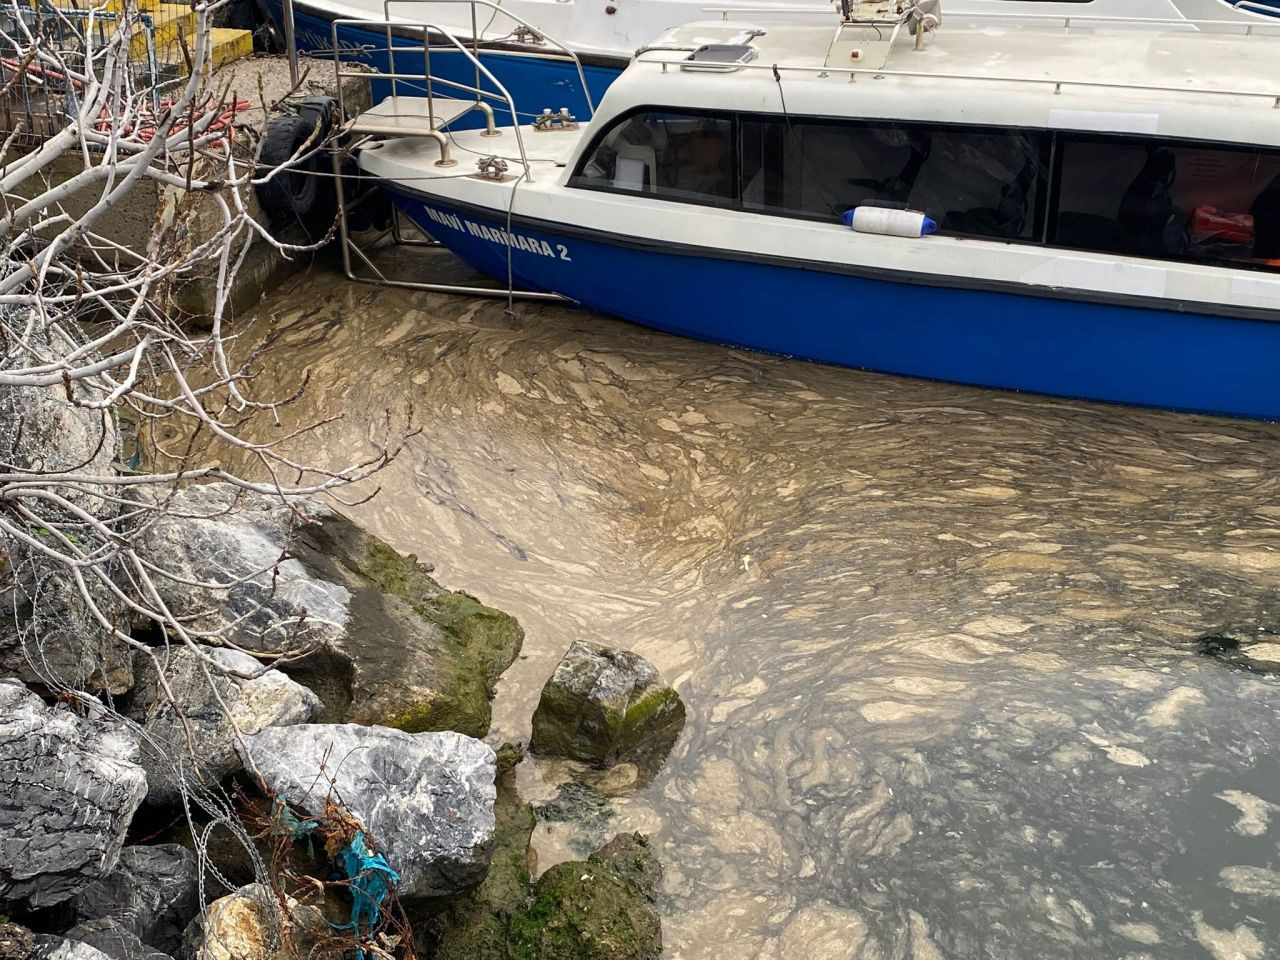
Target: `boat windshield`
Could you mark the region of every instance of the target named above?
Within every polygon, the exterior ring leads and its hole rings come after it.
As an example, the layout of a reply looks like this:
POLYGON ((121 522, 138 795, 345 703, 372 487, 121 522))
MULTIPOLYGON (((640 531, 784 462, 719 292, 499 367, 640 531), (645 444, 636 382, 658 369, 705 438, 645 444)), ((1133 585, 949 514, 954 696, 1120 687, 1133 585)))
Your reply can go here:
POLYGON ((634 115, 615 126, 598 145, 576 179, 580 184, 655 195, 665 198, 728 206, 736 206, 738 194, 734 163, 735 147, 734 123, 731 117, 696 116, 655 111, 634 115))
POLYGON ((1140 136, 979 127, 956 124, 683 112, 650 108, 620 118, 595 139, 569 185, 788 217, 836 221, 850 208, 866 204, 922 210, 945 234, 1173 260, 1221 263, 1280 272, 1280 150, 1140 136))

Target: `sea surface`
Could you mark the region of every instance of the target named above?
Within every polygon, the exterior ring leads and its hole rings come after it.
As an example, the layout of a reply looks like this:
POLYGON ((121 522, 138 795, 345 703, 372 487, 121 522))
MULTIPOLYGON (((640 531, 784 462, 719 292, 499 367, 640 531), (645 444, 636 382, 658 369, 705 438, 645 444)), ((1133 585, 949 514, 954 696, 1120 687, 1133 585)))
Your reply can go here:
POLYGON ((492 742, 526 739, 541 686, 572 640, 587 639, 634 650, 653 661, 684 696, 690 717, 670 759, 650 783, 624 768, 585 791, 565 788, 566 766, 525 761, 520 789, 548 809, 534 836, 543 868, 625 828, 651 833, 666 870, 661 907, 669 959, 935 960, 939 958, 1280 958, 1280 677, 1250 673, 1200 654, 1195 640, 1208 631, 1280 627, 1280 426, 1124 408, 881 376, 692 342, 559 305, 519 305, 357 285, 317 268, 285 284, 239 329, 243 343, 274 335, 257 390, 286 396, 309 374, 308 390, 277 427, 261 418, 255 432, 265 438, 322 417, 341 417, 302 439, 307 457, 334 467, 366 456, 410 417, 421 430, 378 478, 379 495, 349 511, 397 547, 435 563, 439 580, 517 615, 528 633, 523 655, 499 685, 492 742))

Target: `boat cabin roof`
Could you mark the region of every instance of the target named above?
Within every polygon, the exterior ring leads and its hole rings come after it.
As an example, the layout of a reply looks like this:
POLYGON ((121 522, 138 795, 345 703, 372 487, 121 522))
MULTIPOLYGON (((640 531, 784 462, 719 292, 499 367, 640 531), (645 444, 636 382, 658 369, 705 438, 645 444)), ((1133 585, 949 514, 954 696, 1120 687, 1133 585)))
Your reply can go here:
POLYGON ((1061 16, 1034 22, 995 17, 946 21, 927 36, 921 50, 905 26, 790 22, 743 19, 692 23, 673 29, 641 52, 608 99, 610 109, 629 99, 638 104, 770 112, 795 114, 1092 130, 1280 146, 1280 21, 1261 25, 1122 22, 1082 18, 1067 26, 1061 16))

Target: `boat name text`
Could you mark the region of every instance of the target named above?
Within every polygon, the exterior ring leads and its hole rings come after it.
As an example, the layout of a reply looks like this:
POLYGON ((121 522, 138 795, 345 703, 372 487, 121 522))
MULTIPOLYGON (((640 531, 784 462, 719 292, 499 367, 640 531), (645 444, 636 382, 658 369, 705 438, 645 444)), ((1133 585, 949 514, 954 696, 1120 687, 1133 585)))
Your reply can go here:
POLYGON ((533 237, 479 224, 454 214, 436 210, 429 206, 424 205, 424 209, 431 221, 442 226, 478 237, 493 243, 551 258, 572 262, 565 244, 556 244, 554 250, 551 244, 533 237))

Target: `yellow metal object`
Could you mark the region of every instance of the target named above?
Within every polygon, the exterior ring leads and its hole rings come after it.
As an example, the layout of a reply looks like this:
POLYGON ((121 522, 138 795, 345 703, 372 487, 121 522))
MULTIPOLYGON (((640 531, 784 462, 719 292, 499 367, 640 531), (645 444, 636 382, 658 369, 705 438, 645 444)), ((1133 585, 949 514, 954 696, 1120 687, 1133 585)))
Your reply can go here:
POLYGON ((253 52, 253 39, 251 30, 228 28, 213 28, 212 33, 212 61, 214 69, 236 60, 250 56, 253 52))

